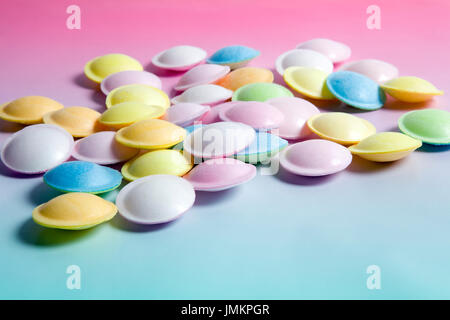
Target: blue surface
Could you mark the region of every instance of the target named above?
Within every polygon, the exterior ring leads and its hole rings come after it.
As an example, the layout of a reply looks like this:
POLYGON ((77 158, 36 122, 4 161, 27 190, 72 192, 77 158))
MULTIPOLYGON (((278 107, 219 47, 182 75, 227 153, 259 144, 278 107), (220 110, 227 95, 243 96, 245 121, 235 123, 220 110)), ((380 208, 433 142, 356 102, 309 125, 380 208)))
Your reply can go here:
POLYGON ((254 58, 259 56, 260 52, 252 48, 244 46, 238 45, 228 46, 220 49, 213 54, 207 61, 209 63, 217 64, 236 63, 246 61, 254 58))
POLYGON ((70 161, 62 164, 45 173, 43 178, 44 182, 55 189, 67 192, 76 192, 99 193, 112 190, 118 187, 122 181, 122 174, 116 170, 90 162, 82 161, 70 161))
POLYGON ((379 85, 371 79, 361 74, 349 71, 338 71, 329 75, 326 82, 327 86, 330 91, 336 98, 345 103, 356 108, 364 110, 375 110, 382 107, 386 100, 386 95, 379 85))

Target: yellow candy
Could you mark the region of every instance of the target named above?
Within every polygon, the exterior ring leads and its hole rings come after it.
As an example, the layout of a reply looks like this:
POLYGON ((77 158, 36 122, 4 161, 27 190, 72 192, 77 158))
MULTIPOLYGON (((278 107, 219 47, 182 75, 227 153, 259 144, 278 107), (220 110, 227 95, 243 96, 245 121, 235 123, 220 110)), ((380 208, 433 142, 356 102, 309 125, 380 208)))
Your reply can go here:
POLYGON ((61 195, 35 208, 32 214, 33 220, 38 224, 50 228, 77 230, 86 229, 97 225, 107 221, 113 218, 117 212, 116 206, 112 203, 98 196, 92 194, 78 193, 69 193, 61 195))
POLYGON ((159 106, 146 105, 138 102, 124 102, 113 106, 105 111, 100 117, 99 122, 110 127, 119 129, 130 125, 141 120, 144 120, 158 118, 165 114, 165 110, 163 107, 159 106))
POLYGON ((101 115, 100 113, 90 108, 77 106, 68 107, 46 114, 43 119, 45 124, 52 124, 57 125, 63 128, 67 131, 74 137, 85 137, 102 130, 102 128, 98 121, 101 115))
POLYGON ((305 96, 315 99, 326 100, 330 100, 335 99, 334 95, 330 92, 326 84, 326 80, 328 75, 329 74, 319 69, 306 67, 293 66, 288 68, 284 71, 283 77, 287 85, 295 91, 305 96))
POLYGON ((25 124, 32 124, 41 123, 45 114, 57 110, 62 109, 64 106, 55 100, 41 96, 27 96, 15 100, 11 102, 0 105, 0 118, 7 121, 25 124))
POLYGON ((405 157, 422 145, 421 141, 412 138, 404 134, 396 132, 384 132, 372 135, 364 139, 358 144, 348 147, 352 154, 355 154, 365 159, 378 162, 388 162, 398 160, 405 157))
POLYGON ((401 101, 414 103, 421 102, 429 100, 434 96, 443 94, 443 91, 438 90, 434 85, 427 81, 417 77, 407 76, 409 77, 399 77, 391 80, 381 85, 384 91, 393 97, 401 101))
POLYGON ((273 73, 268 69, 253 67, 243 67, 233 71, 217 82, 217 84, 226 88, 234 91, 245 85, 252 83, 261 82, 266 82, 271 83, 274 79, 273 73))
POLYGON ((336 112, 329 113, 320 113, 310 118, 307 122, 307 124, 310 130, 322 138, 336 142, 343 145, 351 145, 359 142, 370 135, 375 134, 376 130, 373 124, 366 120, 346 113, 336 112))
POLYGON ((114 105, 125 102, 136 102, 148 105, 160 106, 166 109, 170 106, 170 102, 169 98, 165 92, 156 88, 147 85, 139 84, 132 84, 119 87, 113 90, 107 95, 106 102, 106 107, 109 108, 114 105))
POLYGON ((161 149, 168 148, 184 140, 186 134, 186 130, 165 120, 155 119, 151 119, 149 120, 143 120, 135 123, 130 126, 120 129, 115 135, 116 141, 126 146, 131 147, 145 149, 161 149))
POLYGON ((148 152, 125 163, 121 170, 122 174, 126 180, 131 181, 150 175, 161 174, 167 174, 171 175, 182 176, 191 170, 193 166, 191 159, 178 150, 168 149, 162 149, 148 152))
POLYGON ((97 57, 87 62, 84 68, 84 72, 87 78, 97 83, 101 83, 102 80, 109 75, 117 72, 129 70, 135 70, 142 71, 143 68, 139 61, 129 56, 122 54, 108 54, 103 56, 97 57))

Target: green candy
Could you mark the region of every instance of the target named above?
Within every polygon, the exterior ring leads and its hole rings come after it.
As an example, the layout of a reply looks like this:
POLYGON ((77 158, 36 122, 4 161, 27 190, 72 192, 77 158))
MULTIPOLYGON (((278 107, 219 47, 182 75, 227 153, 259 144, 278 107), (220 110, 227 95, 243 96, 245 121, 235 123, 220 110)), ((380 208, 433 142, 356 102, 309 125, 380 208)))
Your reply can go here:
POLYGON ((252 83, 244 86, 235 91, 232 97, 232 101, 256 101, 263 102, 270 99, 280 97, 294 97, 293 93, 285 87, 274 83, 252 83))
POLYGON ((427 144, 440 145, 450 145, 450 112, 444 110, 434 109, 422 110, 412 111, 405 114, 398 120, 399 129, 404 133, 427 144))

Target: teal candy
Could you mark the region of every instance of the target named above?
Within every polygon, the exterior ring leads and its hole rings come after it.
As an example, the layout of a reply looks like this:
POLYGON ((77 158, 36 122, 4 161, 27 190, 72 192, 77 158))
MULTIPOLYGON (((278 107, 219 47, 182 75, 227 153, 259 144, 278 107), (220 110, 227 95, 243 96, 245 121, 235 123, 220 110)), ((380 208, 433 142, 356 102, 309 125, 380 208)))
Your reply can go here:
POLYGON ((47 172, 43 178, 45 183, 51 187, 64 192, 74 192, 99 193, 110 191, 118 187, 122 181, 122 174, 116 170, 90 162, 82 161, 70 161, 62 164, 47 172))
POLYGON ((329 75, 326 82, 328 88, 335 97, 341 101, 353 107, 364 110, 375 110, 381 108, 384 104, 386 100, 386 96, 384 92, 376 82, 361 74, 349 71, 338 71, 329 75))
POLYGON ((267 160, 274 155, 284 148, 288 145, 288 141, 265 131, 257 131, 256 139, 252 144, 242 151, 234 155, 235 158, 245 162, 254 163, 262 162, 267 160))
POLYGON ((218 50, 207 60, 208 63, 217 64, 221 64, 236 63, 249 60, 259 56, 260 52, 256 50, 249 47, 238 45, 234 45, 232 46, 228 46, 218 50))

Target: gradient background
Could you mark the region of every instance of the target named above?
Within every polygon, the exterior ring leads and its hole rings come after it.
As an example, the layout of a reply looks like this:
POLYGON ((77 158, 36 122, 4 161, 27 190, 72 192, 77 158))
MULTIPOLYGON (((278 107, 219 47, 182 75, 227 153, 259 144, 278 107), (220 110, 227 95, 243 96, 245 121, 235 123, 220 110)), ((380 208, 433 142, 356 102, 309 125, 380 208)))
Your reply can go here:
MULTIPOLYGON (((402 298, 450 298, 450 236, 449 171, 450 153, 448 148, 424 147, 406 159, 392 164, 376 164, 355 158, 348 170, 334 176, 314 179, 298 177, 282 172, 275 176, 259 176, 248 184, 228 191, 210 194, 198 192, 195 207, 175 223, 157 227, 139 227, 128 224, 118 216, 108 223, 87 231, 73 232, 43 229, 31 221, 31 209, 59 194, 43 184, 41 176, 16 176, 0 165, 0 298, 57 298, 246 299, 353 298, 385 299, 402 298), (66 267, 73 264, 80 265, 82 273, 82 290, 66 289, 66 267), (382 289, 371 291, 366 288, 366 267, 373 264, 381 267, 382 289)), ((448 64, 450 53, 450 7, 449 1, 323 1, 210 0, 120 1, 23 1, 15 0, 1 3, 0 36, 2 47, 0 51, 0 102, 31 94, 49 96, 67 105, 82 105, 104 111, 104 97, 82 74, 84 63, 96 56, 113 52, 129 54, 142 62, 147 70, 161 74, 166 92, 173 96, 172 88, 180 73, 161 73, 150 65, 152 56, 173 45, 188 44, 199 46, 211 53, 225 45, 244 44, 258 49, 263 53, 250 65, 272 68, 277 56, 301 42, 316 37, 326 37, 346 42, 353 50, 352 59, 377 58, 396 64, 402 75, 415 75, 429 80, 442 90, 450 93, 450 74, 448 64), (71 3, 81 6, 81 30, 68 30, 66 9, 71 3), (366 9, 371 3, 381 7, 381 30, 368 30, 366 9)), ((396 130, 396 120, 410 107, 390 101, 382 110, 357 114, 374 122, 379 131, 396 130)), ((0 122, 0 143, 20 126, 0 122)), ((422 107, 448 108, 448 95, 444 96, 422 107)), ((323 110, 358 111, 339 105, 322 105, 323 110)), ((114 200, 114 192, 104 196, 114 200)))

